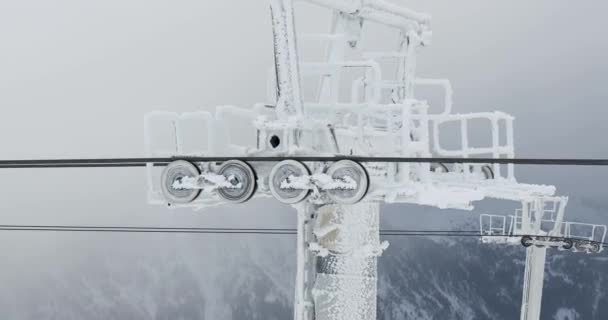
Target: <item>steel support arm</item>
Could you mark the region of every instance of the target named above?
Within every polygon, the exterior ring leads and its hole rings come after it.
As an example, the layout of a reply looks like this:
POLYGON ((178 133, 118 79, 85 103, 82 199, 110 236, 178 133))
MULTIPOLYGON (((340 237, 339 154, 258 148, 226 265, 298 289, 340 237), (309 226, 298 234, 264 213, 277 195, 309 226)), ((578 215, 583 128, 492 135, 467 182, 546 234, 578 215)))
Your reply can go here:
POLYGON ((271 0, 271 10, 274 41, 274 49, 277 90, 277 100, 276 104, 277 114, 281 119, 302 115, 302 100, 300 92, 300 77, 297 50, 295 30, 293 6, 293 0, 271 0))
POLYGON ((416 25, 426 29, 430 28, 431 17, 429 15, 417 12, 388 2, 383 0, 365 0, 361 1, 345 0, 305 0, 305 1, 346 13, 358 16, 362 18, 385 24, 402 29, 409 29, 416 25))

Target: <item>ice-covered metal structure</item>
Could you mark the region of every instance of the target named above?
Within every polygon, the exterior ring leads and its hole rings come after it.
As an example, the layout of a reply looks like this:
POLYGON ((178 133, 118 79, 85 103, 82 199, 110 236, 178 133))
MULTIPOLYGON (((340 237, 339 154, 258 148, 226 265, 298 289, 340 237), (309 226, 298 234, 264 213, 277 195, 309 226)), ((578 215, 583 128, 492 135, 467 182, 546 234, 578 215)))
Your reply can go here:
POLYGON ((269 79, 269 100, 249 108, 221 106, 214 112, 201 111, 189 113, 153 112, 145 116, 145 144, 148 157, 173 157, 179 159, 165 167, 148 164, 149 203, 199 209, 224 204, 242 203, 257 197, 271 197, 298 209, 298 263, 294 315, 297 320, 376 319, 376 300, 377 258, 387 246, 379 240, 379 203, 406 203, 435 206, 441 208, 472 209, 472 203, 487 198, 521 202, 523 207, 511 220, 510 228, 506 230, 506 218, 486 215, 480 217, 484 241, 522 242, 527 247, 526 280, 522 319, 539 319, 545 247, 554 246, 588 252, 600 251, 591 240, 604 240, 606 227, 594 225, 592 238, 574 243, 569 239, 576 224, 563 222, 565 198, 554 197, 554 186, 522 184, 516 181, 513 164, 454 164, 358 162, 350 160, 330 161, 296 161, 301 156, 362 156, 492 158, 514 158, 513 117, 501 112, 456 114, 452 107, 452 88, 448 80, 421 78, 416 75, 416 54, 432 41, 431 17, 381 0, 306 0, 333 12, 331 30, 324 34, 296 34, 293 0, 270 0, 274 42, 275 65, 269 79), (390 51, 369 51, 361 45, 363 29, 369 24, 381 25, 394 33, 397 45, 390 51), (420 87, 436 88, 444 94, 443 106, 431 109, 427 102, 415 94, 420 87), (299 46, 308 42, 322 44, 326 51, 322 59, 310 60, 300 54, 299 46), (230 161, 192 162, 194 156, 234 157, 230 161), (473 144, 471 138, 481 134, 488 139, 485 145, 473 144), (251 157, 281 157, 283 161, 251 161, 251 157), (551 230, 542 229, 546 219, 554 224, 551 230), (547 203, 556 203, 556 210, 544 210, 547 203))
POLYGON ((521 200, 522 207, 510 216, 481 214, 480 219, 480 230, 483 242, 488 243, 523 245, 526 249, 526 255, 521 313, 520 319, 525 320, 540 319, 543 284, 547 249, 565 250, 583 253, 599 253, 604 250, 602 244, 605 240, 607 229, 606 225, 599 225, 564 221, 565 207, 569 198, 563 197, 533 197, 521 200))

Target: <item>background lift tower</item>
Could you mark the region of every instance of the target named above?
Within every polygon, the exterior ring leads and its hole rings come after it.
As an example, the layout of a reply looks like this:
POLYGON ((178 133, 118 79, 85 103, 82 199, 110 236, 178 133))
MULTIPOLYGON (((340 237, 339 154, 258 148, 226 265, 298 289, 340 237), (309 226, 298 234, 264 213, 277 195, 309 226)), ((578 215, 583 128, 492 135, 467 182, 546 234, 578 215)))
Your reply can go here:
POLYGON ((547 248, 553 248, 583 253, 598 253, 602 251, 602 245, 606 236, 606 226, 571 222, 564 221, 565 206, 569 200, 565 197, 538 197, 522 200, 522 208, 516 210, 514 215, 509 216, 509 222, 507 227, 507 216, 482 214, 480 218, 480 229, 482 236, 482 242, 487 243, 509 244, 522 245, 526 248, 526 257, 522 301, 521 315, 520 320, 540 319, 541 304, 547 248))
POLYGON ((388 245, 379 241, 379 203, 405 203, 470 210, 474 201, 490 198, 522 202, 523 206, 511 220, 510 228, 506 231, 506 218, 486 215, 480 218, 485 241, 521 242, 528 247, 522 319, 539 319, 545 249, 552 246, 584 252, 601 252, 592 240, 604 240, 606 227, 563 222, 566 199, 554 197, 555 187, 517 183, 512 164, 444 164, 353 161, 356 157, 401 157, 514 158, 513 117, 501 112, 457 114, 452 112, 452 89, 449 80, 416 78, 416 55, 419 49, 430 44, 432 35, 430 16, 379 0, 306 0, 333 12, 332 28, 327 34, 295 34, 293 0, 271 0, 275 64, 269 83, 269 103, 256 104, 253 108, 217 107, 214 113, 201 111, 190 113, 153 112, 145 116, 146 153, 150 157, 174 157, 178 159, 164 168, 149 162, 147 168, 149 203, 199 209, 224 204, 242 203, 254 197, 272 197, 297 209, 297 267, 294 315, 295 320, 371 320, 376 318, 377 259, 388 245), (361 38, 363 27, 371 23, 382 25, 394 32, 397 45, 393 52, 371 52, 363 49, 361 38), (419 85, 441 89, 446 97, 440 112, 431 113, 428 102, 416 98, 415 90, 419 85), (309 61, 299 56, 297 41, 322 43, 327 54, 319 61, 309 61), (471 147, 469 140, 474 124, 490 125, 490 145, 471 147), (574 227, 589 226, 594 232, 583 241, 572 242, 574 227), (457 139, 443 128, 456 125, 460 135, 457 139), (446 139, 458 142, 451 149, 441 144, 446 139), (315 157, 336 157, 340 160, 315 161, 315 157), (217 157, 218 161, 200 161, 195 157, 217 157), (544 232, 545 219, 554 224, 544 232), (555 210, 544 209, 546 204, 555 204, 555 210))

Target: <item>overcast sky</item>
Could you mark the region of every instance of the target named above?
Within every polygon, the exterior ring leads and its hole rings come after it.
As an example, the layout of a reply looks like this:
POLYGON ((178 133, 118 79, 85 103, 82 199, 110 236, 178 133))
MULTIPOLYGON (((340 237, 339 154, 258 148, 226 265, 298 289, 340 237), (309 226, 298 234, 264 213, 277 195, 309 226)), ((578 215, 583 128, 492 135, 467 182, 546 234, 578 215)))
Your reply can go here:
MULTIPOLYGON (((265 100, 266 73, 273 60, 268 5, 257 1, 159 1, 113 0, 100 2, 27 0, 23 1, 0 1, 0 96, 0 142, 3 158, 138 156, 143 155, 143 114, 155 110, 188 111, 228 104, 246 107, 265 100)), ((420 52, 419 76, 450 78, 455 89, 455 112, 503 110, 516 116, 516 154, 523 157, 607 157, 604 120, 608 92, 604 87, 607 68, 608 44, 603 33, 607 29, 603 13, 608 6, 605 2, 576 3, 546 0, 531 2, 522 0, 495 3, 479 0, 460 1, 458 5, 435 1, 404 1, 409 7, 433 14, 434 44, 420 52)), ((144 202, 144 183, 141 171, 129 169, 36 171, 37 180, 27 171, 2 172, 6 199, 2 204, 10 219, 46 221, 48 215, 40 217, 40 208, 53 209, 52 221, 74 211, 91 210, 90 203, 114 213, 95 211, 75 214, 78 222, 115 222, 130 217, 136 222, 141 216, 152 217, 144 202), (84 188, 75 188, 75 183, 86 184, 84 188)), ((598 187, 598 174, 606 175, 600 168, 578 170, 576 175, 562 174, 571 169, 521 168, 520 180, 564 184, 568 191, 582 188, 581 183, 598 187)), ((329 22, 323 18, 309 19, 314 10, 305 5, 298 24, 300 31, 315 32, 325 30, 329 22)), ((392 45, 393 38, 381 32, 377 37, 392 45)), ((166 211, 155 209, 160 218, 166 211)), ((583 193, 599 192, 590 188, 583 193)))
MULTIPOLYGON (((228 104, 246 107, 265 100, 266 71, 273 61, 268 5, 262 1, 234 0, 204 1, 118 0, 96 1, 60 0, 0 1, 0 143, 3 159, 60 157, 126 157, 143 155, 143 114, 155 110, 190 111, 228 104)), ((516 116, 516 155, 523 157, 608 157, 605 120, 608 95, 606 88, 608 45, 606 38, 608 1, 524 0, 502 1, 462 0, 457 2, 414 0, 401 2, 413 9, 433 14, 434 44, 420 52, 419 76, 449 78, 454 86, 455 112, 502 110, 516 116)), ((293 216, 279 213, 287 208, 267 199, 263 212, 258 204, 213 210, 204 214, 186 210, 170 211, 145 204, 145 178, 141 169, 71 169, 67 170, 0 171, 0 223, 210 226, 293 226, 293 216)), ((518 176, 525 182, 556 184, 560 194, 571 195, 572 216, 584 211, 597 222, 608 223, 605 194, 608 170, 600 168, 577 169, 522 167, 518 176)), ((35 251, 40 241, 71 241, 68 236, 2 234, 0 243, 16 243, 35 251)), ((329 22, 308 17, 298 21, 299 30, 323 31, 329 22)), ((395 213, 412 207, 391 206, 391 221, 409 223, 395 213)))

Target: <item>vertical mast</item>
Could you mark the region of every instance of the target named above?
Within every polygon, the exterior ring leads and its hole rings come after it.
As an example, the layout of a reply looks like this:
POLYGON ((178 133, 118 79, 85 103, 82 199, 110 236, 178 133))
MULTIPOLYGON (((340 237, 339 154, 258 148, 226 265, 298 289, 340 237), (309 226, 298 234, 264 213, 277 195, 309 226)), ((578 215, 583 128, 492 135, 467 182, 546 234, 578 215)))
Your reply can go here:
MULTIPOLYGON (((521 313, 520 320, 540 320, 545 265, 547 248, 533 246, 526 249, 526 257, 523 289, 521 313)), ((525 202, 522 208, 522 230, 524 234, 540 235, 545 207, 545 203, 543 199, 534 199, 533 201, 525 202)), ((563 215, 563 210, 560 209, 561 215, 563 215)))
POLYGON ((319 245, 327 250, 324 254, 317 258, 317 274, 313 292, 315 312, 315 320, 375 320, 377 315, 377 262, 382 250, 379 240, 379 220, 380 204, 366 202, 353 205, 328 205, 321 207, 317 210, 316 224, 317 236, 319 245))
POLYGON ((277 103, 276 108, 279 119, 286 119, 290 117, 302 115, 302 100, 300 92, 300 79, 295 30, 293 4, 293 0, 271 0, 271 10, 274 41, 274 51, 277 91, 277 103))
POLYGON ((294 306, 294 320, 314 320, 314 305, 312 295, 312 289, 316 275, 316 257, 309 249, 309 244, 314 242, 313 230, 313 226, 312 222, 315 215, 316 206, 310 203, 304 203, 296 206, 297 212, 297 255, 294 306))
POLYGON ((526 249, 526 255, 523 296, 522 297, 521 320, 540 320, 544 275, 544 272, 547 248, 545 247, 540 248, 533 246, 526 249))

